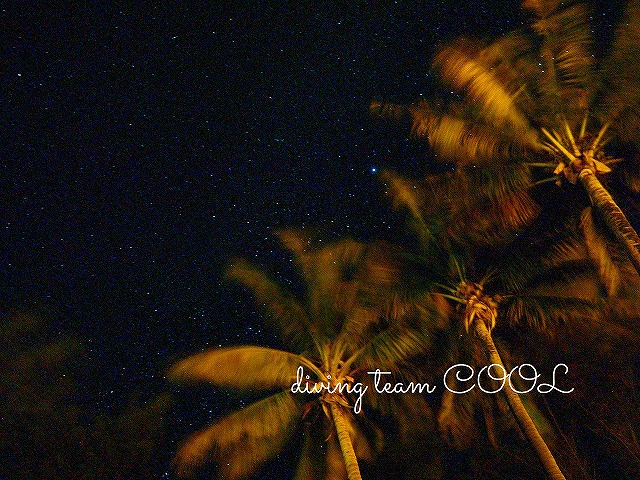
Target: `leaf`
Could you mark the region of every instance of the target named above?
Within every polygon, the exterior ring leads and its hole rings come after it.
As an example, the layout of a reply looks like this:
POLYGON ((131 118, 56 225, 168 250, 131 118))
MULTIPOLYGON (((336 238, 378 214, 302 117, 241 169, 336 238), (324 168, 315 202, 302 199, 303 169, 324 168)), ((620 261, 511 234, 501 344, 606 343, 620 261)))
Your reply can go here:
POLYGON ((620 271, 613 261, 608 250, 606 241, 602 234, 597 230, 593 216, 593 211, 591 207, 587 207, 583 211, 580 218, 582 231, 585 237, 587 252, 597 267, 599 273, 599 277, 604 285, 609 296, 616 296, 620 285, 621 275, 620 271))
POLYGON ((439 313, 435 306, 428 311, 430 318, 426 320, 421 319, 415 324, 409 324, 405 322, 396 321, 387 328, 376 335, 358 352, 354 365, 370 369, 380 368, 381 370, 396 371, 400 365, 404 364, 412 358, 422 354, 429 349, 434 340, 434 332, 430 329, 430 325, 441 325, 441 321, 438 317, 439 313))
POLYGON ((440 69, 444 81, 458 90, 466 92, 469 97, 469 101, 480 108, 479 116, 498 131, 507 131, 513 133, 513 138, 517 138, 519 143, 535 149, 540 147, 537 133, 531 126, 528 120, 519 109, 515 101, 516 93, 521 85, 517 85, 512 88, 504 83, 503 79, 495 75, 492 65, 487 65, 482 62, 483 58, 478 51, 474 51, 468 43, 457 42, 453 45, 443 48, 434 60, 434 65, 440 69))
POLYGON ((309 281, 308 302, 313 310, 320 315, 325 315, 330 312, 342 315, 355 306, 358 286, 354 279, 365 260, 368 248, 365 244, 349 239, 344 239, 314 252, 314 275, 309 281))
POLYGON ((279 350, 254 346, 242 346, 209 350, 189 357, 179 362, 171 368, 167 375, 172 381, 206 381, 218 386, 247 390, 258 390, 276 388, 289 388, 296 380, 296 373, 299 366, 303 365, 303 359, 299 355, 279 350))
POLYGON ((459 244, 494 245, 508 242, 537 216, 540 210, 539 206, 532 199, 527 191, 531 183, 530 174, 527 167, 523 165, 508 165, 510 166, 475 168, 459 168, 452 176, 446 198, 449 203, 448 232, 459 244))
POLYGON ((419 221, 424 222, 422 215, 422 211, 425 203, 425 195, 424 188, 416 181, 408 180, 401 176, 390 170, 383 170, 382 177, 388 188, 388 193, 392 200, 392 206, 396 209, 402 207, 406 208, 413 217, 419 221))
POLYGON ((453 160, 460 165, 488 165, 507 161, 517 155, 517 151, 512 141, 490 127, 481 124, 472 120, 467 120, 447 114, 436 115, 423 108, 413 111, 414 124, 412 130, 415 135, 420 138, 427 138, 430 145, 439 157, 445 160, 453 160))
POLYGON ((521 292, 530 291, 540 285, 556 285, 560 282, 570 282, 586 277, 591 277, 593 273, 584 243, 576 228, 564 222, 559 226, 545 221, 536 223, 533 228, 523 232, 522 239, 506 247, 499 253, 500 265, 498 272, 502 292, 521 292))
POLYGON ((301 267, 307 287, 305 307, 314 322, 308 327, 321 335, 332 338, 340 331, 345 313, 350 311, 356 305, 358 290, 358 285, 354 278, 365 261, 368 249, 367 245, 348 238, 330 244, 318 249, 312 249, 309 241, 305 236, 304 232, 296 230, 284 230, 277 233, 284 245, 293 252, 297 264, 301 267))
POLYGON ((380 309, 357 307, 351 310, 346 317, 345 321, 341 330, 334 342, 334 348, 344 350, 347 354, 351 354, 367 342, 372 330, 381 321, 382 313, 380 309))
MULTIPOLYGON (((637 74, 640 69, 640 58, 638 51, 640 44, 640 2, 636 0, 628 0, 624 12, 616 28, 614 39, 609 55, 605 60, 600 71, 602 82, 595 102, 595 112, 599 121, 603 124, 610 122, 619 123, 625 123, 627 115, 623 114, 626 109, 632 109, 636 111, 640 102, 640 79, 637 74)), ((634 116, 637 123, 637 112, 634 116)), ((630 130, 628 125, 625 130, 630 130)))
POLYGON ((589 22, 589 13, 584 5, 576 4, 567 6, 562 2, 525 2, 539 17, 532 27, 542 40, 539 57, 533 60, 539 64, 537 79, 531 78, 537 84, 540 103, 539 114, 545 126, 560 131, 565 118, 572 129, 576 129, 587 111, 594 88, 592 47, 591 28, 589 22))
POLYGON ((301 408, 287 391, 268 397, 226 417, 214 424, 190 436, 180 448, 173 460, 181 476, 186 476, 212 459, 218 461, 222 478, 229 479, 243 478, 254 472, 266 461, 279 452, 288 440, 297 422, 301 417, 301 408))
POLYGON ((314 333, 314 327, 305 310, 296 298, 267 276, 265 272, 243 259, 238 259, 232 262, 226 273, 227 277, 236 280, 249 288, 255 297, 256 303, 266 310, 268 317, 272 320, 286 342, 301 349, 306 349, 313 345, 313 341, 311 337, 314 333))
POLYGON ((514 239, 517 233, 524 227, 533 221, 540 209, 526 192, 514 192, 497 202, 485 201, 474 205, 473 211, 467 206, 457 206, 451 213, 450 227, 447 232, 457 243, 487 246, 504 244, 514 239))
POLYGON ((602 317, 602 304, 597 301, 573 297, 563 297, 548 295, 524 294, 506 296, 499 306, 499 316, 506 320, 510 326, 522 326, 535 329, 545 333, 551 332, 554 328, 576 320, 586 320, 596 322, 602 317))

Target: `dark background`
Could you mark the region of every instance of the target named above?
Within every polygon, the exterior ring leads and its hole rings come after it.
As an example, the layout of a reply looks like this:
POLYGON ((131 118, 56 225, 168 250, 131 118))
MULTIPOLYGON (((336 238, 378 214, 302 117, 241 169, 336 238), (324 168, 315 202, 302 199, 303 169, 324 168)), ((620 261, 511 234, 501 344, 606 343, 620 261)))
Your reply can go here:
MULTIPOLYGON (((517 2, 378 2, 250 2, 159 2, 127 4, 104 2, 62 2, 49 8, 21 1, 2 8, 0 22, 5 33, 0 56, 0 222, 0 304, 4 316, 20 311, 45 312, 57 331, 82 335, 97 366, 90 372, 90 397, 106 408, 118 408, 135 389, 149 395, 165 389, 162 371, 175 359, 208 346, 275 341, 253 307, 249 295, 220 281, 224 266, 232 256, 244 256, 269 267, 281 278, 288 273, 287 257, 274 240, 273 230, 284 227, 318 227, 330 237, 352 236, 362 239, 397 235, 402 223, 389 210, 374 171, 387 166, 418 177, 424 170, 425 148, 410 143, 407 130, 370 120, 367 107, 372 98, 409 102, 430 91, 429 63, 437 44, 462 34, 489 38, 520 26, 525 21, 517 2)), ((594 13, 597 31, 607 35, 616 3, 594 13)))

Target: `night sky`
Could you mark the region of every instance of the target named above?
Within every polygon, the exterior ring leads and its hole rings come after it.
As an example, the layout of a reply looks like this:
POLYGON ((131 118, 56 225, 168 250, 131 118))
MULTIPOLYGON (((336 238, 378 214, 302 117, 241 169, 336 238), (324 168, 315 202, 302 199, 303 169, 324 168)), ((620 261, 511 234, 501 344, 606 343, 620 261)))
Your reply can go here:
MULTIPOLYGON (((482 37, 495 36, 519 26, 524 20, 518 2, 354 2, 348 7, 309 2, 160 2, 124 6, 116 2, 73 2, 47 7, 19 2, 13 7, 3 6, 0 16, 5 33, 0 58, 1 268, 1 309, 46 312, 59 330, 82 334, 100 365, 94 384, 99 397, 106 405, 123 400, 131 388, 160 388, 163 369, 180 356, 211 346, 274 341, 245 292, 220 282, 225 263, 238 255, 270 267, 281 279, 288 274, 288 258, 274 239, 273 230, 284 227, 319 227, 330 239, 349 235, 361 239, 393 236, 402 225, 385 202, 375 171, 387 166, 418 177, 424 170, 425 148, 408 141, 408 130, 369 119, 368 106, 371 98, 409 102, 431 89, 430 60, 438 44, 463 34, 482 37)), ((596 11, 606 30, 609 12, 596 11)))

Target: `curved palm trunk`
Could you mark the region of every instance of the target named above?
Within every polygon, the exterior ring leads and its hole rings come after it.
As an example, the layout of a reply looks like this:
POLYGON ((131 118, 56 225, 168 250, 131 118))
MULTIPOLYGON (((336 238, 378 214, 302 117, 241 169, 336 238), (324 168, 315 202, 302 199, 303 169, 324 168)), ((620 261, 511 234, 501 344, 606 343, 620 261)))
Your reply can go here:
POLYGON ((593 205, 602 215, 607 225, 617 239, 624 247, 636 271, 640 274, 640 238, 629 222, 629 221, 608 192, 590 169, 583 169, 579 175, 579 179, 587 192, 593 205))
POLYGON ((362 480, 356 456, 349 432, 346 420, 344 418, 342 408, 339 404, 332 402, 331 405, 331 411, 339 442, 345 463, 348 477, 349 480, 362 480))
MULTIPOLYGON (((550 479, 566 480, 559 468, 552 454, 537 429, 534 423, 523 404, 518 394, 511 389, 508 382, 505 382, 504 389, 507 401, 519 425, 526 437, 535 449, 544 468, 550 479)), ((484 322, 480 320, 475 320, 475 331, 484 344, 485 350, 488 358, 491 363, 499 365, 505 368, 489 331, 484 322)))

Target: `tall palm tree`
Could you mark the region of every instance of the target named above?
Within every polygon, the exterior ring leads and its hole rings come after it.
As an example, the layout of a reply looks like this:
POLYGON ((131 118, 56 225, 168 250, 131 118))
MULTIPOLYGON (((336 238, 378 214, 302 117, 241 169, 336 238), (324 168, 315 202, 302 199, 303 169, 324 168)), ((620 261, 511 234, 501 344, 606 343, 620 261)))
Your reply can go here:
MULTIPOLYGON (((508 34, 485 46, 469 41, 458 40, 440 50, 434 63, 445 85, 463 100, 432 101, 424 101, 414 105, 402 106, 374 101, 371 106, 372 112, 397 118, 408 113, 413 122, 413 132, 419 137, 427 138, 437 157, 469 169, 485 166, 496 172, 512 169, 509 175, 515 179, 508 190, 511 195, 522 195, 523 183, 528 187, 548 180, 581 184, 607 227, 624 247, 636 271, 640 272, 640 238, 599 179, 622 160, 607 153, 605 146, 614 138, 621 144, 640 140, 640 78, 637 74, 640 68, 640 1, 628 0, 607 56, 597 59, 593 43, 588 10, 584 5, 556 0, 526 0, 523 5, 533 18, 531 27, 508 34), (553 177, 535 181, 528 170, 540 168, 553 173, 553 177)), ((638 170, 636 157, 632 169, 638 170)))
MULTIPOLYGON (((359 413, 369 396, 363 396, 364 377, 375 368, 397 372, 413 356, 422 352, 429 339, 424 323, 412 323, 398 319, 390 323, 385 313, 402 302, 378 302, 376 298, 386 298, 378 287, 363 288, 361 278, 375 271, 376 279, 384 278, 384 263, 378 264, 376 249, 351 240, 343 240, 318 249, 310 248, 310 238, 298 231, 283 231, 279 235, 285 246, 292 252, 306 286, 303 298, 297 298, 268 277, 262 270, 243 260, 233 262, 226 275, 249 288, 291 351, 254 346, 243 346, 214 349, 188 357, 175 365, 169 372, 170 379, 206 381, 220 387, 273 393, 268 396, 220 420, 188 438, 175 457, 180 473, 187 474, 211 458, 218 461, 220 474, 224 478, 234 479, 248 476, 281 451, 297 430, 303 434, 302 450, 295 479, 361 479, 358 459, 370 459, 379 442, 364 433, 378 430, 364 422, 364 412, 359 413)), ((426 298, 419 306, 422 312, 433 312, 437 308, 426 298)))
MULTIPOLYGON (((408 210, 422 246, 422 257, 412 257, 413 261, 424 261, 423 271, 430 271, 419 287, 454 302, 460 322, 451 332, 451 338, 455 343, 465 338, 464 332, 471 332, 482 344, 487 358, 491 364, 500 365, 503 371, 508 372, 495 344, 492 332, 496 325, 507 331, 512 327, 534 329, 548 334, 559 329, 564 324, 584 323, 595 329, 610 328, 608 316, 639 316, 638 304, 629 304, 620 299, 608 302, 602 292, 603 282, 597 273, 601 266, 589 258, 587 245, 578 233, 579 227, 550 231, 546 225, 541 235, 535 235, 491 249, 484 248, 480 257, 479 250, 471 248, 460 240, 452 241, 450 229, 441 228, 459 214, 455 204, 465 201, 454 192, 442 189, 428 193, 427 188, 448 187, 447 183, 418 185, 387 171, 385 178, 395 204, 408 210)), ((503 389, 506 401, 522 431, 535 449, 549 478, 564 478, 555 460, 538 429, 551 430, 529 397, 519 395, 507 381, 503 389), (537 424, 532 419, 530 413, 535 413, 537 424)), ((468 429, 461 428, 460 404, 470 399, 482 401, 476 397, 444 393, 439 418, 442 428, 447 434, 459 437, 468 436, 468 429)), ((462 224, 472 231, 475 218, 469 217, 462 224)))

